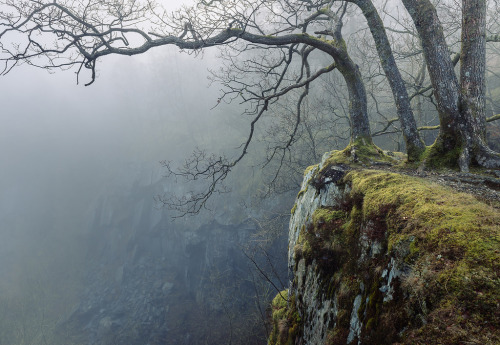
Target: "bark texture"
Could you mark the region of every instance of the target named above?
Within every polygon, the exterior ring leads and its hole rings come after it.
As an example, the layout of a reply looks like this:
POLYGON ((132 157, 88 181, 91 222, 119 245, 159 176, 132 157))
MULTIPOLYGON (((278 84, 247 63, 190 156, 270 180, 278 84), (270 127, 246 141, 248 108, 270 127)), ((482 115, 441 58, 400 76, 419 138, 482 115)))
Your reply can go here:
POLYGON ((486 0, 462 0, 462 41, 460 73, 460 81, 462 100, 462 110, 467 121, 466 125, 467 132, 464 137, 465 145, 461 157, 461 167, 469 164, 472 159, 480 165, 491 168, 498 167, 500 158, 499 156, 489 149, 486 143, 486 127, 485 123, 486 116, 485 111, 486 105, 485 101, 486 83, 485 79, 486 63, 486 0))
POLYGON ((375 43, 380 60, 392 91, 397 110, 397 114, 401 124, 402 132, 407 146, 408 160, 413 161, 418 160, 421 154, 425 150, 425 146, 419 135, 416 123, 405 84, 395 61, 391 47, 382 21, 378 13, 371 0, 350 0, 354 3, 361 9, 366 19, 375 43))
POLYGON ((343 50, 343 54, 334 58, 337 64, 337 68, 342 74, 347 85, 349 97, 349 112, 351 124, 351 143, 359 139, 364 139, 366 143, 372 144, 371 133, 369 123, 367 108, 367 99, 365 87, 358 66, 352 61, 347 53, 347 51, 343 50))
POLYGON ((438 161, 441 157, 445 161, 454 161, 462 171, 468 171, 470 163, 475 163, 488 168, 500 168, 500 159, 499 155, 490 150, 484 141, 485 133, 484 97, 485 93, 485 32, 486 0, 462 0, 463 25, 462 29, 461 76, 460 85, 454 71, 454 67, 445 38, 442 25, 439 19, 435 8, 429 0, 402 0, 414 23, 421 39, 424 54, 435 96, 440 120, 440 132, 433 147, 431 154, 438 161))
POLYGON ((462 100, 467 107, 471 118, 475 124, 476 130, 485 138, 485 98, 486 84, 485 80, 486 62, 485 56, 486 46, 486 0, 463 0, 462 37, 462 46, 460 60, 460 79, 462 94, 462 100))
MULTIPOLYGON (((402 0, 409 13, 412 18, 421 39, 423 51, 437 103, 441 128, 441 134, 447 134, 451 138, 460 136, 457 135, 458 125, 457 120, 461 118, 459 107, 460 98, 458 80, 454 72, 453 64, 450 57, 450 53, 444 36, 443 29, 435 8, 429 0, 402 0)), ((451 143, 447 149, 454 149, 455 143, 451 143)))

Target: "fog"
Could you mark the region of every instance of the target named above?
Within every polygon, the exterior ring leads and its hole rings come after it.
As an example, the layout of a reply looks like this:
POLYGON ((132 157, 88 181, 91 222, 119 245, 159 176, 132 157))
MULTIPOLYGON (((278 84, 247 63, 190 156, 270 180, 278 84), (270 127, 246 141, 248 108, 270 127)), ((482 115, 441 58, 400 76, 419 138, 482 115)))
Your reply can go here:
POLYGON ((200 144, 217 146, 217 136, 212 134, 215 127, 226 133, 234 130, 239 119, 232 117, 232 123, 222 112, 228 112, 228 107, 209 110, 216 104, 218 89, 208 87, 207 72, 208 66, 214 66, 213 57, 194 58, 185 54, 180 54, 174 49, 162 49, 151 54, 131 58, 113 57, 102 61, 99 69, 97 82, 91 86, 76 85, 76 78, 73 71, 50 74, 42 70, 23 66, 1 79, 0 94, 2 125, 0 129, 1 189, 1 211, 3 216, 15 212, 21 212, 27 216, 64 199, 67 207, 78 209, 90 198, 96 195, 110 179, 119 179, 127 162, 147 162, 159 169, 158 160, 179 160, 200 144))
MULTIPOLYGON (((287 284, 287 222, 306 166, 317 163, 326 151, 345 147, 349 141, 349 99, 345 81, 337 71, 321 76, 311 84, 307 98, 297 107, 302 90, 294 89, 285 97, 278 97, 259 122, 249 153, 233 170, 225 182, 233 192, 214 196, 200 215, 171 218, 180 215, 158 203, 156 197, 173 191, 181 196, 189 194, 192 187, 168 175, 160 161, 169 161, 177 168, 197 147, 230 160, 238 156, 249 133, 252 116, 240 116, 252 105, 220 102, 222 86, 209 80, 210 72, 223 66, 217 48, 207 49, 195 57, 174 47, 158 47, 136 57, 107 56, 98 60, 96 82, 86 87, 91 77, 85 70, 77 79, 76 69, 49 71, 26 65, 18 66, 0 79, 0 277, 0 345, 58 345, 265 344, 269 328, 269 300, 287 284), (262 163, 273 154, 276 159, 262 168, 262 163), (290 151, 282 145, 288 141, 295 146, 290 151), (296 125, 297 109, 301 111, 300 125, 296 125), (274 177, 278 164, 282 171, 274 177)), ((350 6, 343 31, 351 54, 363 76, 369 97, 367 103, 373 133, 381 132, 374 142, 385 150, 405 151, 405 143, 394 117, 397 111, 368 29, 358 9, 350 6)), ((416 35, 398 36, 407 23, 406 11, 400 17, 384 13, 384 20, 396 30, 389 35, 409 87, 419 90, 430 85, 416 35)), ((279 68, 264 69, 280 59, 281 50, 259 52, 249 49, 237 55, 256 59, 243 65, 256 73, 244 73, 252 90, 240 87, 242 98, 276 83, 280 88, 294 82, 305 63, 294 58, 281 84, 279 68)), ((440 123, 430 93, 414 96, 419 126, 433 126, 440 123)), ((499 82, 494 72, 489 76, 489 113, 498 113, 499 82)), ((313 73, 331 64, 331 57, 312 49, 308 62, 313 73)), ((160 1, 169 11, 192 1, 160 1)), ((428 145, 434 141, 437 131, 428 131, 422 135, 428 145)), ((381 2, 391 11, 395 1, 381 2)), ((237 67, 225 76, 229 78, 239 73, 237 67)), ((492 140, 498 145, 498 126, 492 140)), ((454 30, 450 40, 459 41, 454 30)))
POLYGON ((32 215, 41 212, 64 200, 65 207, 78 210, 111 180, 120 178, 126 163, 143 161, 159 168, 158 161, 179 159, 197 145, 215 140, 208 130, 212 126, 224 126, 218 109, 210 111, 217 98, 217 90, 208 88, 207 73, 208 59, 196 59, 171 51, 165 50, 145 57, 127 58, 113 58, 102 62, 97 82, 88 88, 77 84, 74 72, 63 72, 52 74, 33 68, 19 69, 1 79, 2 126, 0 130, 1 152, 1 211, 3 216, 13 213, 22 213, 28 221, 32 215))
MULTIPOLYGON (((75 70, 49 72, 28 66, 20 66, 1 79, 0 101, 2 105, 0 135, 0 272, 3 278, 0 282, 0 344, 62 344, 138 345, 153 344, 222 344, 233 338, 233 344, 264 344, 267 301, 277 293, 265 280, 269 278, 282 289, 286 278, 286 225, 297 190, 292 189, 256 208, 251 206, 256 190, 267 186, 259 180, 262 173, 256 162, 262 161, 265 153, 246 158, 229 177, 229 185, 235 192, 210 201, 210 209, 199 216, 171 221, 172 212, 153 202, 154 196, 166 190, 186 191, 179 180, 163 179, 165 172, 158 161, 167 160, 179 164, 197 147, 233 158, 248 134, 250 118, 239 116, 244 109, 237 104, 219 104, 220 85, 208 83, 209 69, 217 70, 220 62, 216 48, 194 57, 171 47, 162 47, 134 57, 107 56, 98 62, 96 82, 85 88, 90 76, 82 72, 78 85, 75 70), (261 278, 247 255, 259 265, 258 270, 271 272, 266 279, 261 278), (251 247, 254 243, 268 251, 259 257, 251 247)), ((330 123, 331 111, 323 111, 324 117, 313 115, 312 126, 325 129, 315 134, 314 152, 304 151, 289 169, 284 182, 300 183, 303 168, 317 161, 322 153, 337 143, 345 145, 347 128, 330 123)), ((278 119, 276 127, 261 126, 258 131, 270 130, 269 140, 288 141, 289 133, 275 128, 289 128, 293 123, 295 107, 285 103, 276 110, 291 117, 278 119)), ((318 86, 317 97, 332 98, 347 107, 345 98, 333 96, 318 86)), ((163 1, 171 10, 181 2, 163 1)), ((325 62, 319 57, 313 60, 321 67, 325 62)), ((250 149, 267 144, 254 143, 250 149)))
MULTIPOLYGON (((60 345, 81 344, 193 344, 220 343, 234 336, 234 344, 263 343, 265 310, 269 299, 274 294, 258 275, 247 255, 259 260, 248 244, 258 239, 260 246, 274 246, 273 254, 279 253, 272 269, 284 277, 286 242, 283 238, 287 216, 275 218, 268 227, 276 229, 270 240, 258 234, 260 228, 248 219, 278 212, 288 215, 290 202, 268 202, 264 213, 248 206, 254 195, 255 172, 251 160, 239 166, 227 185, 237 192, 209 200, 210 209, 197 216, 187 216, 172 222, 173 212, 154 202, 156 196, 170 190, 185 194, 189 187, 178 180, 163 178, 166 172, 159 162, 165 160, 178 166, 197 147, 218 154, 234 155, 248 133, 249 119, 241 118, 242 107, 236 104, 219 104, 220 86, 208 82, 209 69, 218 69, 217 50, 210 50, 196 56, 179 52, 177 48, 162 47, 136 57, 109 56, 98 62, 96 82, 86 88, 90 75, 82 73, 77 80, 76 69, 52 72, 23 64, 0 79, 1 124, 0 132, 0 344, 60 345), (255 303, 255 293, 262 301, 255 303), (278 246, 272 242, 281 237, 278 246)), ((166 9, 173 10, 183 1, 165 1, 166 9)), ((258 264, 263 271, 271 263, 267 260, 258 264)))
MULTIPOLYGON (((0 135, 0 271, 2 278, 0 282, 2 323, 0 344, 12 344, 13 339, 19 343, 43 344, 37 335, 38 321, 46 313, 47 334, 52 331, 54 322, 62 322, 81 301, 80 296, 87 286, 89 252, 88 235, 95 217, 97 201, 122 190, 126 194, 135 182, 148 180, 153 185, 165 174, 159 163, 160 159, 179 162, 198 146, 217 152, 223 149, 231 154, 246 132, 245 122, 236 116, 237 106, 215 107, 220 91, 215 87, 209 87, 208 69, 218 66, 212 52, 196 57, 179 53, 176 48, 162 48, 138 57, 113 57, 105 59, 99 64, 97 81, 89 87, 78 85, 74 70, 53 73, 23 65, 0 80, 0 101, 2 105, 0 135), (25 327, 32 328, 33 336, 26 332, 25 327), (27 315, 25 309, 32 309, 33 315, 27 315)), ((151 189, 148 199, 152 200, 161 189, 151 189)), ((213 216, 192 222, 194 228, 213 216)), ((167 211, 150 208, 159 215, 167 211)), ((89 244, 98 248, 103 243, 89 244)), ((190 220, 185 218, 184 223, 190 225, 190 220)))

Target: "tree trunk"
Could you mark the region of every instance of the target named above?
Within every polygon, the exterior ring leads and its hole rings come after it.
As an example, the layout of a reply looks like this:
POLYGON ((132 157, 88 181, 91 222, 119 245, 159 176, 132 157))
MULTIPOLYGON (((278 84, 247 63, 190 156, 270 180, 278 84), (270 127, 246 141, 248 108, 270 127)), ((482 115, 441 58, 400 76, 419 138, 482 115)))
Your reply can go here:
MULTIPOLYGON (((239 38, 248 42, 269 46, 284 45, 296 43, 301 43, 318 49, 328 54, 334 59, 336 67, 342 75, 347 85, 349 97, 349 110, 351 133, 351 144, 361 139, 365 145, 373 145, 369 123, 367 108, 367 99, 365 87, 358 67, 352 60, 349 55, 340 31, 341 25, 339 28, 335 33, 333 41, 327 41, 305 34, 294 34, 282 36, 264 36, 252 34, 238 29, 227 30, 212 39, 211 45, 224 43, 228 39, 226 36, 239 38)), ((184 48, 182 45, 178 44, 179 48, 184 48)), ((208 47, 205 42, 203 47, 208 47)), ((188 49, 194 49, 191 45, 188 49)))
POLYGON ((437 14, 436 10, 429 0, 402 0, 409 13, 412 18, 421 39, 423 51, 432 84, 434 88, 434 94, 436 99, 441 128, 439 136, 445 139, 443 144, 445 150, 451 150, 455 149, 457 142, 455 141, 461 137, 458 129, 461 116, 459 109, 459 86, 443 31, 442 26, 437 14))
MULTIPOLYGON (((422 95, 416 95, 414 99, 415 107, 415 111, 420 122, 422 124, 426 126, 429 125, 427 118, 424 114, 422 107, 422 95)), ((426 70, 427 70, 425 62, 422 65, 418 75, 416 79, 416 89, 419 90, 423 87, 423 83, 425 79, 426 70)), ((424 132, 420 134, 424 144, 427 142, 427 138, 426 131, 422 131, 424 132)))
POLYGON ((390 44, 385 31, 384 25, 378 13, 371 0, 350 0, 354 3, 361 9, 367 21, 374 40, 380 61, 390 85, 392 91, 406 146, 409 161, 414 161, 418 160, 425 149, 425 146, 419 135, 416 122, 411 107, 406 87, 400 73, 394 58, 390 44))
POLYGON ((336 58, 337 68, 342 74, 347 85, 349 98, 349 112, 351 124, 351 144, 359 140, 364 140, 364 144, 372 144, 372 140, 367 109, 367 99, 365 87, 358 67, 350 58, 346 51, 344 51, 345 54, 342 59, 336 58))
POLYGON ((440 132, 431 150, 428 163, 432 166, 441 165, 451 165, 458 166, 463 171, 468 171, 472 157, 474 163, 491 168, 500 166, 499 156, 489 149, 484 142, 485 133, 484 128, 484 65, 485 46, 484 40, 486 7, 485 0, 463 0, 463 7, 462 12, 464 20, 462 38, 464 42, 461 57, 466 62, 462 62, 461 69, 463 74, 460 86, 454 70, 453 65, 440 21, 435 8, 429 0, 402 0, 412 19, 421 38, 423 50, 437 103, 440 122, 440 132))
POLYGON ((485 96, 486 84, 485 80, 486 62, 485 56, 486 48, 485 36, 486 22, 486 0, 463 0, 462 28, 461 39, 462 43, 460 59, 460 80, 463 105, 467 107, 469 117, 475 124, 476 131, 484 138, 485 136, 485 96))
POLYGON ((462 41, 460 73, 460 79, 462 102, 462 111, 467 122, 465 140, 460 164, 463 171, 472 162, 489 168, 500 167, 499 163, 500 157, 488 148, 486 141, 485 102, 486 83, 485 79, 486 63, 486 0, 462 0, 462 41))

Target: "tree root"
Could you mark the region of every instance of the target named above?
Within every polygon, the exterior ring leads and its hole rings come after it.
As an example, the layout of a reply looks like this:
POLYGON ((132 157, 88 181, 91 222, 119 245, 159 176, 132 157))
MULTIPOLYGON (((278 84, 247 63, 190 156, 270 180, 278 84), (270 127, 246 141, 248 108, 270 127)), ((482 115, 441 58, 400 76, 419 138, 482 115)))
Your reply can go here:
POLYGON ((479 166, 490 169, 500 169, 500 153, 495 152, 486 145, 485 144, 481 144, 475 153, 474 157, 475 161, 479 166))

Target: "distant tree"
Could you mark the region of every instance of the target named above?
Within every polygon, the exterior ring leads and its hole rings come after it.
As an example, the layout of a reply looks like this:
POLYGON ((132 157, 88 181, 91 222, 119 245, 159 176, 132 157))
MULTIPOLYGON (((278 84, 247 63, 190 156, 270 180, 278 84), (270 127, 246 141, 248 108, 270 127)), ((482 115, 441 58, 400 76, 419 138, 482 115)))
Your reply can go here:
MULTIPOLYGON (((75 0, 2 0, 0 41, 5 75, 22 62, 46 69, 78 67, 78 77, 84 69, 90 71, 89 85, 95 81, 96 62, 108 55, 140 55, 155 47, 173 45, 183 50, 197 52, 208 47, 226 46, 225 62, 229 65, 220 78, 226 88, 219 102, 237 99, 249 105, 245 114, 253 116, 249 134, 236 159, 208 155, 202 151, 196 153, 178 173, 192 180, 209 179, 209 187, 202 192, 180 200, 168 201, 175 207, 188 206, 187 212, 196 212, 204 207, 210 195, 221 191, 220 185, 230 171, 245 156, 254 137, 256 125, 276 102, 291 92, 300 91, 296 102, 295 123, 290 130, 288 139, 273 148, 270 158, 282 159, 293 144, 302 118, 301 106, 309 92, 311 85, 323 75, 336 70, 341 73, 348 91, 351 145, 372 145, 367 108, 367 95, 360 70, 350 56, 346 42, 342 36, 343 20, 349 15, 348 4, 354 3, 365 17, 374 41, 381 65, 390 85, 410 160, 419 160, 425 148, 419 135, 406 87, 394 57, 384 24, 372 0, 196 0, 191 8, 187 6, 169 14, 152 0, 89 0, 84 2, 75 0), (321 53, 332 60, 323 67, 312 67, 311 58, 321 53)), ((485 104, 486 0, 462 0, 462 49, 460 53, 460 78, 456 77, 453 61, 436 8, 430 0, 401 0, 417 28, 439 113, 440 134, 426 156, 426 162, 441 161, 467 171, 471 163, 488 168, 500 168, 500 156, 488 147, 485 140, 485 104)), ((500 40, 497 36, 490 36, 489 41, 500 40)))

